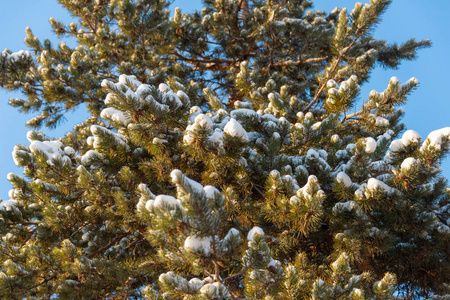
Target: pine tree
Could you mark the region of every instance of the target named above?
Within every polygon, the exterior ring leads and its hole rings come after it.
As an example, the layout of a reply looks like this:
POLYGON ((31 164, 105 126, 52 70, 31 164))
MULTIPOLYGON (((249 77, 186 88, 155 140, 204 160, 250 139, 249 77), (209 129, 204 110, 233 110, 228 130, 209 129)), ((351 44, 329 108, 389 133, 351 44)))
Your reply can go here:
POLYGON ((434 131, 424 140, 413 130, 404 131, 402 105, 419 83, 415 77, 404 83, 393 77, 384 91, 361 95, 365 101, 355 113, 349 113, 358 103, 361 88, 376 65, 396 69, 402 60, 414 59, 419 48, 428 47, 431 41, 411 39, 403 43, 390 45, 373 37, 372 30, 391 1, 371 0, 369 4, 358 4, 349 12, 343 7, 328 13, 313 10, 311 0, 204 0, 204 9, 187 15, 176 9, 173 17, 169 17, 168 0, 58 0, 76 19, 69 26, 50 18, 55 34, 75 39, 77 47, 37 40, 28 28, 26 41, 30 51, 3 51, 0 57, 0 87, 23 92, 24 99, 11 99, 9 103, 24 112, 40 113, 26 124, 34 129, 28 135, 29 145, 17 145, 12 153, 15 163, 24 169, 23 176, 9 174, 11 200, 1 202, 0 295, 5 299, 385 299, 397 297, 447 299, 450 293, 450 189, 440 171, 440 160, 450 149, 450 127, 434 131), (64 115, 84 102, 92 116, 58 140, 38 132, 39 126, 56 127, 64 115))

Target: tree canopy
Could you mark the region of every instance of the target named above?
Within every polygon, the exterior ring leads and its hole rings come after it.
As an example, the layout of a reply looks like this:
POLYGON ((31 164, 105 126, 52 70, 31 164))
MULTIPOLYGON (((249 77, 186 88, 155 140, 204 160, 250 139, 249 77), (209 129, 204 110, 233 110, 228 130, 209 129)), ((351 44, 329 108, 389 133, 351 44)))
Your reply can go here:
POLYGON ((450 127, 437 130, 424 139, 414 130, 404 130, 402 105, 419 83, 414 77, 403 83, 393 76, 384 90, 360 96, 360 86, 366 83, 374 67, 397 68, 403 60, 413 60, 418 49, 429 46, 431 41, 411 39, 397 45, 373 38, 373 30, 391 1, 371 0, 369 4, 357 3, 351 11, 339 7, 329 13, 314 10, 310 0, 204 0, 203 10, 186 14, 177 9, 171 18, 166 0, 58 0, 75 18, 69 25, 50 18, 55 33, 64 40, 66 36, 76 41, 76 47, 38 40, 27 27, 27 51, 3 51, 0 56, 0 87, 23 92, 23 98, 9 101, 22 112, 38 113, 26 124, 34 129, 27 134, 29 145, 16 145, 13 154, 15 163, 24 169, 23 176, 9 174, 11 200, 1 202, 0 217, 0 296, 10 299, 299 299, 389 299, 397 297, 446 299, 450 293, 450 191, 440 169, 440 159, 450 150, 450 127), (52 139, 37 130, 42 126, 57 127, 65 113, 85 103, 91 116, 59 139, 52 139))

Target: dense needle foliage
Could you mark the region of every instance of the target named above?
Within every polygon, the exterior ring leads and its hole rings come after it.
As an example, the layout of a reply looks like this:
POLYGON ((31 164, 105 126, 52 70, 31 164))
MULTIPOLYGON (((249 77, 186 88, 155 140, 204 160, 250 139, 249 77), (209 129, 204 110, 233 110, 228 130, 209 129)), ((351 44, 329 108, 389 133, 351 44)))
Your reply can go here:
POLYGON ((372 30, 391 1, 371 0, 369 4, 357 3, 353 9, 337 8, 330 13, 314 10, 311 0, 204 0, 203 10, 185 15, 178 8, 170 18, 168 0, 58 0, 75 18, 69 25, 50 18, 56 35, 76 41, 76 47, 39 40, 26 28, 28 52, 4 50, 0 56, 0 87, 23 92, 23 99, 10 99, 10 103, 24 113, 39 113, 26 124, 35 130, 28 132, 29 145, 17 145, 12 153, 15 163, 24 169, 23 176, 9 173, 11 199, 0 203, 0 297, 6 299, 389 299, 397 297, 447 299, 450 293, 450 190, 440 172, 440 159, 450 150, 450 127, 437 130, 424 139, 401 123, 402 105, 419 83, 415 77, 403 83, 392 77, 384 91, 373 91, 368 95, 360 95, 360 86, 366 83, 373 67, 397 68, 402 60, 415 59, 417 49, 429 46, 431 42, 411 39, 403 43, 390 45, 373 37, 372 30), (91 117, 59 139, 52 139, 38 131, 39 127, 57 127, 67 111, 86 104, 91 117))

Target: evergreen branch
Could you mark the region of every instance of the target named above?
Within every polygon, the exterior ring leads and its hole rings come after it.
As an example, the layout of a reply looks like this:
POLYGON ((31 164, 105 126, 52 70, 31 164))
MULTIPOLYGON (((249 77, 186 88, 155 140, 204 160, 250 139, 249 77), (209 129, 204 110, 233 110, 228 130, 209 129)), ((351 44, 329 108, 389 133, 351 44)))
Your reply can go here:
POLYGON ((52 280, 56 278, 58 274, 56 271, 54 274, 47 278, 46 278, 41 282, 34 285, 29 288, 31 290, 43 285, 52 280))
POLYGON ((367 81, 377 60, 392 69, 402 60, 416 58, 416 51, 430 43, 411 40, 399 46, 375 39, 371 31, 389 0, 371 0, 369 5, 358 3, 349 15, 344 7, 327 14, 311 9, 312 1, 207 0, 201 13, 183 14, 178 9, 173 19, 167 9, 170 1, 83 1, 59 0, 77 20, 67 26, 52 19, 55 34, 76 38, 74 48, 61 44, 55 49, 49 41, 40 42, 28 28, 26 42, 31 50, 14 53, 6 49, 0 56, 0 87, 22 91, 28 99, 10 99, 10 103, 24 112, 39 111, 29 126, 52 125, 79 104, 87 104, 91 117, 61 139, 52 141, 36 132, 29 133, 30 146, 16 145, 13 156, 17 165, 23 167, 25 178, 12 174, 7 177, 14 186, 9 202, 2 203, 0 298, 100 298, 217 297, 225 299, 378 298, 389 299, 398 293, 410 297, 442 294, 449 279, 448 240, 448 186, 439 173, 439 159, 450 147, 450 130, 446 128, 429 136, 421 146, 421 136, 408 130, 401 139, 393 140, 403 128, 399 120, 404 111, 395 109, 418 83, 415 79, 401 86, 394 78, 384 93, 374 92, 359 110, 350 110, 360 89, 358 84, 367 81), (176 197, 163 197, 174 193, 168 172, 172 167, 192 176, 200 182, 186 182, 185 191, 176 197), (255 231, 265 234, 264 245, 255 249, 255 231), (317 184, 300 187, 311 174, 317 175, 317 184), (214 99, 203 92, 206 86, 218 92, 214 99), (109 91, 101 88, 100 80, 105 78, 109 91), (223 199, 211 187, 220 188, 223 199), (395 273, 400 280, 395 287, 395 273))
POLYGON ((36 228, 32 230, 27 237, 22 243, 19 248, 22 248, 31 238, 36 231, 36 228))
POLYGON ((102 254, 117 243, 118 242, 125 237, 129 236, 131 233, 129 232, 125 232, 127 233, 123 233, 116 237, 108 244, 94 252, 87 255, 87 258, 91 258, 99 254, 102 254))
POLYGON ((346 116, 340 121, 340 124, 342 124, 346 121, 353 118, 358 116, 362 114, 363 113, 365 112, 362 110, 359 111, 354 113, 346 116))
MULTIPOLYGON (((339 64, 341 60, 349 49, 354 45, 360 36, 359 37, 358 31, 360 30, 357 30, 355 36, 355 37, 351 43, 341 51, 340 50, 339 55, 333 67, 329 73, 329 74, 333 74, 339 64)), ((322 93, 326 86, 329 79, 330 81, 331 77, 330 75, 325 78, 318 91, 316 91, 315 95, 312 102, 304 109, 304 113, 308 112, 311 107, 317 102, 321 93, 322 93)))
POLYGON ((240 271, 234 274, 230 275, 224 279, 223 278, 223 282, 228 281, 226 280, 230 280, 243 275, 249 268, 250 267, 246 267, 244 268, 240 271))
POLYGON ((296 61, 289 61, 273 63, 272 66, 273 67, 286 66, 298 66, 304 64, 321 62, 325 61, 329 59, 328 55, 327 57, 310 58, 303 61, 304 60, 299 59, 296 61))
POLYGON ((176 51, 173 54, 178 58, 185 62, 186 62, 196 67, 196 69, 202 69, 212 71, 221 71, 228 70, 231 65, 236 65, 237 63, 236 61, 223 59, 193 59, 185 57, 176 51), (228 64, 228 66, 226 65, 219 65, 222 64, 228 64))
POLYGON ((83 228, 89 224, 88 222, 84 222, 86 223, 82 224, 82 226, 79 226, 79 228, 73 232, 70 236, 71 239, 76 233, 77 233, 83 229, 83 228))

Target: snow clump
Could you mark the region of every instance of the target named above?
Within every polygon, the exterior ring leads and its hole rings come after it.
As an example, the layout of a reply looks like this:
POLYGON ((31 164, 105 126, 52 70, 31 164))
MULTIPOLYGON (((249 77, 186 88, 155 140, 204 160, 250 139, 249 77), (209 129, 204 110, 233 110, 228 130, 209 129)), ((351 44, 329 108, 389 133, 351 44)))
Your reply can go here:
POLYGON ((199 289, 204 285, 204 281, 198 278, 192 278, 189 282, 189 286, 190 286, 197 290, 198 289, 199 289))
POLYGON ((210 185, 208 185, 203 188, 203 189, 205 193, 206 198, 209 199, 214 199, 218 196, 223 197, 218 189, 210 185))
POLYGON ((240 138, 241 139, 244 141, 248 141, 248 138, 247 133, 240 123, 236 120, 237 119, 232 118, 230 120, 225 126, 223 130, 224 130, 224 132, 231 136, 240 138))
POLYGON ((340 213, 346 212, 358 209, 359 208, 358 204, 354 201, 349 201, 345 202, 339 202, 335 204, 332 210, 333 214, 336 215, 340 213))
POLYGON ((367 188, 368 190, 373 192, 374 191, 380 189, 389 194, 392 194, 396 191, 383 182, 375 178, 370 178, 367 183, 367 188))
MULTIPOLYGON (((312 196, 311 192, 314 193, 315 187, 317 185, 318 181, 317 177, 313 175, 310 175, 307 182, 301 189, 297 190, 296 195, 295 195, 290 198, 290 204, 293 205, 297 203, 300 203, 301 199, 303 199, 307 201, 311 201, 313 198, 313 194, 312 196)), ((321 190, 320 189, 315 192, 315 195, 320 199, 326 198, 325 197, 325 193, 321 190)))
POLYGON ((74 155, 75 153, 75 151, 72 147, 68 146, 64 148, 64 150, 65 154, 70 155, 74 155))
POLYGON ((356 298, 362 298, 363 296, 363 291, 361 289, 355 288, 354 288, 351 293, 350 296, 351 299, 356 298))
POLYGON ((11 211, 17 206, 17 201, 16 201, 12 199, 9 200, 0 202, 0 210, 11 211))
MULTIPOLYGON (((35 154, 39 152, 43 153, 47 159, 47 164, 52 166, 53 164, 52 160, 63 160, 65 164, 70 164, 70 157, 66 156, 63 149, 62 150, 63 144, 60 140, 56 140, 52 141, 32 141, 29 147, 31 153, 35 154)), ((13 151, 13 157, 15 156, 13 151)))
POLYGON ((264 236, 264 232, 260 227, 256 226, 255 226, 248 232, 247 239, 249 242, 254 240, 256 235, 264 236))
POLYGON ((102 160, 104 156, 95 150, 89 150, 82 156, 81 157, 81 163, 84 165, 90 164, 93 160, 97 159, 102 160))
POLYGON ((337 143, 341 140, 340 139, 339 135, 335 134, 331 137, 330 141, 333 143, 337 143))
POLYGON ((377 146, 377 142, 371 137, 369 137, 365 139, 366 144, 365 148, 365 152, 370 154, 374 152, 377 146))
POLYGON ((421 149, 422 151, 426 149, 431 147, 437 150, 446 150, 450 149, 450 127, 446 127, 441 129, 433 131, 429 134, 425 142, 422 146, 421 149))
POLYGON ((340 183, 344 185, 346 187, 350 187, 352 186, 352 182, 350 178, 347 174, 343 172, 339 172, 336 177, 336 180, 340 183))
POLYGON ((103 119, 107 119, 120 124, 126 126, 130 123, 131 119, 128 113, 119 110, 112 107, 108 107, 104 109, 103 109, 100 115, 103 119))
POLYGON ((404 171, 408 171, 412 168, 413 168, 416 163, 417 160, 413 157, 408 157, 402 162, 401 166, 401 170, 404 171))
POLYGON ((158 89, 159 87, 160 92, 164 93, 167 92, 171 91, 171 89, 164 83, 160 83, 158 89))
POLYGON ((1 56, 5 58, 5 63, 8 64, 13 64, 17 61, 21 59, 33 60, 32 59, 32 57, 29 51, 20 50, 20 51, 9 54, 5 49, 3 52, 2 50, 1 56))
POLYGON ((44 142, 38 141, 33 141, 30 146, 30 149, 32 153, 39 151, 43 152, 49 159, 54 158, 60 157, 63 151, 61 149, 63 145, 61 141, 45 141, 44 142))
POLYGON ((319 153, 314 149, 312 148, 308 150, 306 156, 307 158, 312 160, 320 158, 319 157, 319 153))
POLYGON ((391 142, 390 147, 390 151, 396 152, 400 152, 401 151, 406 147, 412 144, 417 144, 421 142, 421 137, 416 131, 412 130, 408 130, 403 134, 401 139, 398 139, 391 142))
POLYGON ((184 247, 187 251, 192 252, 198 252, 202 253, 208 257, 211 253, 211 237, 205 237, 203 238, 194 236, 190 236, 186 238, 184 245, 184 247))
POLYGON ((227 234, 224 238, 223 240, 225 241, 229 241, 233 239, 234 237, 239 238, 240 241, 240 235, 239 231, 235 228, 231 228, 227 234))
POLYGON ((231 299, 231 296, 224 285, 222 283, 218 282, 213 282, 215 283, 210 283, 206 284, 200 289, 200 293, 204 295, 207 295, 207 298, 212 299, 231 299))
MULTIPOLYGON (((179 200, 171 196, 165 195, 159 195, 155 198, 153 206, 155 207, 162 208, 166 206, 173 208, 177 208, 176 207, 182 208, 182 206, 179 200)), ((148 201, 152 201, 154 200, 150 200, 148 201)))
POLYGON ((204 192, 203 187, 201 184, 189 178, 183 174, 180 170, 177 169, 173 169, 170 175, 172 182, 176 184, 177 185, 184 185, 182 186, 190 188, 188 189, 190 193, 202 194, 204 192))
POLYGON ((207 130, 211 130, 213 126, 213 124, 210 118, 204 114, 200 114, 195 117, 194 124, 196 124, 196 125, 204 128, 207 130))
POLYGON ((389 121, 385 118, 379 116, 377 117, 376 117, 375 121, 375 125, 378 126, 385 127, 389 126, 389 121))
POLYGON ((183 138, 183 142, 186 144, 192 144, 194 141, 194 137, 195 133, 201 131, 201 130, 206 131, 211 131, 213 128, 213 123, 211 119, 206 115, 202 113, 196 114, 196 115, 194 119, 193 124, 187 126, 185 132, 185 134, 183 138))
POLYGON ((422 139, 420 135, 420 134, 413 130, 407 130, 402 136, 402 143, 404 146, 408 146, 413 143, 416 144, 420 143, 422 139))

